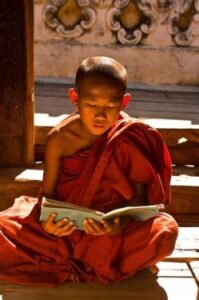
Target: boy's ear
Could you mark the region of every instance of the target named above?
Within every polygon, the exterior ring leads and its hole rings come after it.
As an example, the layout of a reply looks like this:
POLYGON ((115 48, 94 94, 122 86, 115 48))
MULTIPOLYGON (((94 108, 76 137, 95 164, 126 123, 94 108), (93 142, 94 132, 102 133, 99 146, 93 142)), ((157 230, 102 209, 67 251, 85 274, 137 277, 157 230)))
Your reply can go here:
POLYGON ((127 93, 129 94, 125 94, 122 101, 121 108, 122 109, 124 109, 129 102, 129 101, 133 99, 132 98, 131 94, 127 93))
POLYGON ((68 91, 68 94, 69 98, 74 105, 77 105, 78 101, 78 94, 74 88, 70 88, 68 91))

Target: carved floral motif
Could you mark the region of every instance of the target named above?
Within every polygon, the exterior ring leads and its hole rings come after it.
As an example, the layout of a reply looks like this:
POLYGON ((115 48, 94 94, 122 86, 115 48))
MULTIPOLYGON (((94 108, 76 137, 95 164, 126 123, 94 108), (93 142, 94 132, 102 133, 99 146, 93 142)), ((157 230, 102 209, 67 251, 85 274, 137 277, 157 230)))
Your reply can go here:
POLYGON ((168 23, 170 33, 174 36, 174 40, 177 45, 186 46, 190 45, 192 42, 193 38, 195 35, 199 35, 199 0, 182 0, 177 3, 177 4, 174 12, 169 16, 168 23), (179 21, 181 15, 185 13, 190 9, 191 5, 193 5, 196 12, 192 17, 189 28, 185 31, 181 31, 179 27, 175 24, 179 21))
POLYGON ((51 0, 44 8, 44 20, 45 22, 50 28, 55 29, 59 36, 70 39, 73 38, 73 39, 78 37, 83 34, 84 31, 90 29, 94 24, 96 20, 96 14, 94 9, 89 7, 88 7, 90 3, 90 0, 76 0, 77 6, 78 4, 81 9, 81 19, 77 21, 79 22, 72 29, 68 28, 65 27, 62 23, 57 17, 58 10, 68 1, 66 0, 51 0))
POLYGON ((132 28, 131 30, 127 30, 122 24, 119 20, 122 13, 122 10, 130 4, 130 0, 116 0, 114 4, 114 7, 109 10, 107 14, 107 24, 109 28, 113 31, 117 32, 117 38, 120 43, 126 45, 134 45, 139 44, 143 37, 143 34, 148 34, 153 28, 153 19, 153 15, 149 9, 148 4, 149 1, 137 1, 137 5, 140 10, 150 19, 151 23, 150 27, 146 24, 140 24, 139 28, 136 29, 132 28), (144 4, 141 3, 143 2, 144 4))
POLYGON ((174 44, 182 46, 186 46, 191 45, 194 36, 199 35, 199 0, 72 0, 80 11, 77 21, 69 26, 64 25, 60 18, 57 17, 60 9, 69 2, 66 0, 50 0, 44 9, 44 19, 46 24, 57 32, 59 36, 68 39, 73 39, 77 38, 92 28, 98 17, 105 16, 106 24, 106 29, 112 32, 115 36, 118 42, 124 45, 130 45, 145 44, 145 38, 158 28, 166 27, 165 31, 172 39, 174 44), (135 19, 139 21, 130 23, 134 24, 130 27, 126 26, 125 21, 125 14, 128 10, 128 18, 134 19, 136 13, 140 15, 135 19), (188 28, 184 29, 179 26, 179 21, 187 14, 188 16, 188 28), (130 6, 134 6, 135 10, 130 10, 130 6), (99 15, 98 9, 103 9, 99 15), (193 11, 191 15, 186 12, 193 11), (134 16, 130 17, 131 12, 134 16))

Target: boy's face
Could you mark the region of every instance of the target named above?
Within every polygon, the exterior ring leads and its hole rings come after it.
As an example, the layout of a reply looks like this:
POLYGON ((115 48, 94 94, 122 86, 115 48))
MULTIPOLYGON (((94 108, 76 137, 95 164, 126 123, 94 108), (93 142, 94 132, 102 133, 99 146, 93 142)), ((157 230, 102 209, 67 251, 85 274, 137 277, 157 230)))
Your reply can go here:
POLYGON ((78 95, 78 99, 77 104, 81 119, 83 127, 86 130, 92 135, 101 135, 111 128, 117 119, 121 109, 122 101, 124 96, 119 88, 109 84, 105 83, 98 83, 93 80, 87 80, 82 83, 78 95))

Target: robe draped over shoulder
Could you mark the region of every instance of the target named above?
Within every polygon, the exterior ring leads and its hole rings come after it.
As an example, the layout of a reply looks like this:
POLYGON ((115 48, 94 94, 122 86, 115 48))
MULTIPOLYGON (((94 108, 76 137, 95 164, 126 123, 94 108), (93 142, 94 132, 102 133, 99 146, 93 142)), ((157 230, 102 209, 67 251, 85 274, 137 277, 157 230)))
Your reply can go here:
MULTIPOLYGON (((166 213, 161 213, 157 216, 144 221, 134 220, 118 234, 114 236, 95 236, 89 235, 82 231, 77 230, 69 236, 59 238, 49 235, 42 230, 39 221, 40 207, 37 199, 26 196, 22 196, 16 199, 12 207, 0 213, 0 279, 14 283, 51 286, 72 281, 90 282, 96 280, 102 283, 118 282, 132 275, 137 271, 152 265, 166 257, 173 251, 178 231, 178 227, 174 219, 166 213)), ((106 212, 114 208, 132 204, 137 195, 136 183, 144 183, 146 187, 147 199, 149 204, 163 203, 168 204, 170 200, 171 161, 168 151, 162 138, 156 130, 144 124, 135 122, 131 119, 120 119, 111 130, 99 138, 92 147, 78 152, 71 156, 61 158, 59 174, 56 189, 56 199, 106 212)))

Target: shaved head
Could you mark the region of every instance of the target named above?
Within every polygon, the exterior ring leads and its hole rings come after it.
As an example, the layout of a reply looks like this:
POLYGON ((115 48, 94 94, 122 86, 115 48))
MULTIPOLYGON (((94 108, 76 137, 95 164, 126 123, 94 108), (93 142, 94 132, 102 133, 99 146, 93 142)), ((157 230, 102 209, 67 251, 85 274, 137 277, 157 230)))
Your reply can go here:
POLYGON ((114 59, 109 57, 103 56, 95 56, 93 57, 89 57, 82 61, 82 62, 77 71, 76 75, 76 79, 75 83, 76 83, 77 92, 81 91, 81 86, 85 81, 90 80, 95 81, 95 83, 100 84, 106 84, 112 87, 114 87, 120 90, 120 92, 124 94, 126 90, 127 80, 127 73, 125 67, 120 63, 114 59))

